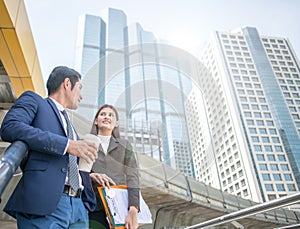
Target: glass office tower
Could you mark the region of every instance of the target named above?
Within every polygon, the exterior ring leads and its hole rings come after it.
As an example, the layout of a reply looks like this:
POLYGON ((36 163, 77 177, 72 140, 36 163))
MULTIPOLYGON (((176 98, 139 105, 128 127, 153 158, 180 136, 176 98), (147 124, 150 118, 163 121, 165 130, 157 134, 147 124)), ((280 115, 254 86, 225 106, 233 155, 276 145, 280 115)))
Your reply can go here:
POLYGON ((75 62, 76 68, 82 75, 85 82, 91 81, 94 83, 88 83, 84 84, 83 89, 84 95, 83 99, 79 108, 79 112, 83 114, 90 119, 94 116, 95 112, 95 108, 100 106, 105 101, 98 94, 104 80, 105 71, 105 62, 99 62, 99 59, 104 59, 106 51, 105 47, 106 41, 106 25, 102 19, 98 17, 91 15, 83 15, 79 17, 78 27, 78 31, 76 47, 76 58, 75 62), (89 25, 89 27, 85 27, 85 23, 89 25), (98 77, 93 77, 96 75, 98 77))
POLYGON ((195 177, 199 180, 211 185, 224 191, 256 201, 262 202, 297 192, 300 184, 299 176, 300 164, 300 83, 299 64, 291 45, 287 39, 275 37, 261 36, 256 28, 246 27, 230 32, 215 32, 204 50, 201 60, 205 67, 199 67, 200 76, 198 80, 198 87, 194 87, 187 103, 188 124, 191 138, 193 157, 195 168, 195 177))
POLYGON ((191 80, 182 72, 178 66, 161 65, 161 58, 165 58, 164 54, 153 33, 144 30, 140 24, 136 23, 128 26, 126 16, 122 10, 108 8, 99 16, 85 15, 80 18, 78 33, 76 69, 83 74, 83 86, 82 93, 84 98, 77 111, 86 118, 92 120, 100 104, 107 103, 116 106, 119 112, 122 134, 131 141, 136 149, 166 163, 176 169, 188 175, 193 176, 193 170, 189 139, 184 108, 186 97, 191 89, 191 80))

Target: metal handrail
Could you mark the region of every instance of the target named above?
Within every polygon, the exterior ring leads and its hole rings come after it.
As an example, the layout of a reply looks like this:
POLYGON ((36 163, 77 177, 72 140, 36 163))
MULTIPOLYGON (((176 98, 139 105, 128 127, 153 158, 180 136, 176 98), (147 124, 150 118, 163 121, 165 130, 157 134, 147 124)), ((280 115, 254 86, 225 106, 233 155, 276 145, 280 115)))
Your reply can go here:
POLYGON ((4 152, 0 162, 0 197, 1 197, 10 180, 25 156, 26 156, 27 150, 27 146, 24 142, 20 141, 16 141, 9 145, 9 146, 4 152))
POLYGON ((234 221, 243 218, 261 213, 279 208, 294 204, 300 202, 300 192, 294 194, 277 199, 276 199, 253 206, 234 212, 203 222, 192 226, 186 227, 184 228, 187 229, 192 229, 209 227, 218 225, 234 221))

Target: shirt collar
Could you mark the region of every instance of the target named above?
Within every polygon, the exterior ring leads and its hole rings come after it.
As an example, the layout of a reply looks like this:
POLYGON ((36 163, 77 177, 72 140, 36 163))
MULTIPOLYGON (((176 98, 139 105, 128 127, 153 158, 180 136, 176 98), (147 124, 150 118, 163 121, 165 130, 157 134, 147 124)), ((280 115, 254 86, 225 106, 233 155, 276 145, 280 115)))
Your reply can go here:
POLYGON ((54 103, 55 104, 57 108, 60 112, 64 110, 64 108, 59 102, 54 99, 50 97, 49 97, 54 103))

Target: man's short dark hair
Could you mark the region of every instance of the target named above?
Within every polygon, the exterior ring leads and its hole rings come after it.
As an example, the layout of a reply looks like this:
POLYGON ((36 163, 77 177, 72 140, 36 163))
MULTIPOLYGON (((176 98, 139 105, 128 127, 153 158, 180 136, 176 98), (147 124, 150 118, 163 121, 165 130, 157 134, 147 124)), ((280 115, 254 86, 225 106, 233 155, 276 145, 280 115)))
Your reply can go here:
POLYGON ((80 73, 79 73, 73 69, 69 68, 65 66, 58 66, 54 68, 48 78, 46 86, 48 91, 48 96, 55 92, 60 86, 66 78, 69 78, 71 82, 71 88, 72 90, 76 83, 77 82, 81 79, 81 77, 80 73))

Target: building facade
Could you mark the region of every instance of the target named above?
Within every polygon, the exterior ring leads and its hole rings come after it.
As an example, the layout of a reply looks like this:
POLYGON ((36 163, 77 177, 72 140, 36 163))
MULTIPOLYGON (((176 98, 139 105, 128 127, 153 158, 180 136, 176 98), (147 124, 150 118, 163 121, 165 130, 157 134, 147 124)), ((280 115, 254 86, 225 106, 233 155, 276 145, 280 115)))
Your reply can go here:
POLYGON ((144 30, 140 24, 127 25, 127 18, 123 11, 116 9, 108 8, 102 12, 101 16, 83 15, 79 21, 76 60, 76 69, 83 74, 83 87, 82 91, 83 99, 77 112, 89 120, 93 119, 98 107, 104 103, 112 104, 118 109, 120 118, 120 127, 123 135, 131 141, 136 149, 153 157, 190 176, 194 176, 191 156, 190 145, 185 115, 185 99, 191 88, 191 82, 177 66, 161 65, 160 58, 165 58, 164 54, 154 35, 150 32, 144 30))
POLYGON ((191 139, 192 152, 195 168, 195 175, 197 179, 229 193, 260 202, 267 201, 297 192, 300 184, 299 176, 300 166, 300 84, 299 63, 288 40, 284 38, 261 36, 256 28, 246 27, 230 32, 215 32, 208 43, 201 58, 203 65, 199 69, 199 77, 189 96, 187 104, 188 123, 191 139))

